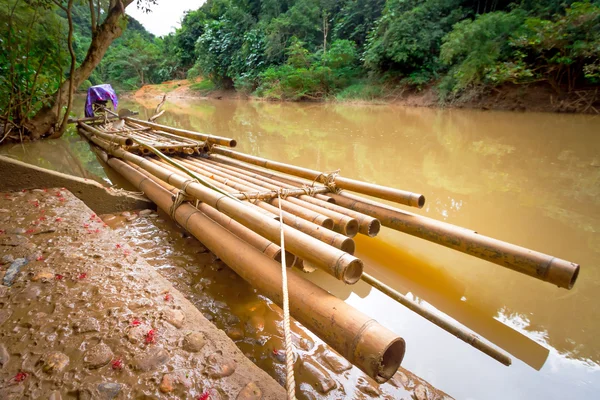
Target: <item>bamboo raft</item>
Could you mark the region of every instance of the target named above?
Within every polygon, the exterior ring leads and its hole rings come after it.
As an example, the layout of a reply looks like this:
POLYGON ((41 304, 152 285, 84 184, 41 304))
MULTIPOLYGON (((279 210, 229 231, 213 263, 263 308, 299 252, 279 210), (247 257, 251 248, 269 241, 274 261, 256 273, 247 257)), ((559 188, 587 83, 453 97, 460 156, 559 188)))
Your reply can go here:
MULTIPOLYGON (((405 206, 420 208, 426 203, 423 195, 342 177, 338 171, 326 173, 270 160, 234 151, 236 140, 171 127, 130 117, 117 118, 114 112, 111 120, 84 119, 76 120, 79 132, 92 144, 102 159, 154 202, 243 278, 277 304, 282 305, 280 228, 279 207, 283 210, 286 265, 306 271, 318 268, 349 285, 363 280, 413 311, 503 364, 510 365, 510 357, 465 328, 454 323, 447 317, 426 309, 363 271, 363 261, 354 256, 356 234, 375 237, 383 226, 442 245, 570 290, 576 282, 580 266, 574 263, 481 235, 473 231, 412 213, 374 200, 363 195, 390 201, 405 206)), ((380 384, 394 375, 404 357, 405 343, 403 339, 364 314, 299 275, 289 274, 290 314, 347 359, 380 384)))

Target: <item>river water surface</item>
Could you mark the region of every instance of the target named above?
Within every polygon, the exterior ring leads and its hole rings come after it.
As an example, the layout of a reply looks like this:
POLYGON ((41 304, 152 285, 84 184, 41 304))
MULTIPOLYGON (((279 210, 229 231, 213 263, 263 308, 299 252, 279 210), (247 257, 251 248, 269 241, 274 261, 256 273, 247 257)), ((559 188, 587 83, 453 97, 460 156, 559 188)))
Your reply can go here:
MULTIPOLYGON (((414 212, 475 230, 480 233, 582 264, 576 287, 568 291, 492 264, 386 228, 374 239, 357 236, 357 256, 366 262, 366 271, 428 308, 440 310, 512 355, 513 366, 503 366, 361 282, 347 287, 318 272, 306 276, 405 338, 408 346, 403 366, 458 399, 579 399, 598 398, 600 383, 600 117, 572 115, 444 110, 377 105, 308 104, 205 100, 180 100, 166 103, 161 123, 237 139, 239 151, 323 171, 341 170, 341 175, 424 194, 427 200, 425 207, 414 212)), ((0 152, 42 166, 110 183, 114 178, 103 170, 85 143, 72 133, 57 141, 0 148, 0 152)), ((125 100, 121 105, 149 116, 159 99, 139 101, 125 100)))

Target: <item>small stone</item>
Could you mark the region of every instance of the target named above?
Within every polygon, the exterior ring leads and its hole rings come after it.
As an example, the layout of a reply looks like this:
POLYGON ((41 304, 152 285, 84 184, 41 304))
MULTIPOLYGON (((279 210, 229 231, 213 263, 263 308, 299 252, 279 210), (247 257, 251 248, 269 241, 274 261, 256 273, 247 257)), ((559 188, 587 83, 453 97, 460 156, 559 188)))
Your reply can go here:
POLYGON ((320 358, 323 364, 331 370, 337 373, 341 373, 348 370, 352 368, 352 364, 345 359, 339 356, 331 351, 326 350, 326 351, 322 353, 320 358))
POLYGON ((183 344, 183 349, 190 352, 198 352, 202 350, 206 343, 206 340, 203 333, 199 332, 191 332, 184 337, 183 344))
POLYGON ((3 388, 0 388, 0 399, 5 400, 18 400, 23 399, 24 385, 9 385, 3 388))
POLYGON ((10 356, 4 344, 0 344, 0 368, 4 367, 8 362, 10 358, 10 356))
POLYGON ((75 332, 80 333, 95 332, 99 332, 100 330, 100 325, 97 319, 93 318, 89 318, 76 322, 73 326, 75 332))
POLYGON ((108 364, 113 358, 113 353, 109 346, 103 343, 100 343, 87 351, 84 357, 84 363, 87 368, 92 369, 96 369, 108 364))
POLYGON ((14 304, 29 302, 38 298, 41 293, 41 289, 39 285, 32 285, 19 292, 13 299, 14 304))
POLYGON ((249 382, 238 394, 235 400, 258 400, 262 399, 262 390, 253 382, 249 382))
POLYGON ((144 209, 146 210, 141 210, 139 213, 140 216, 143 216, 151 214, 154 211, 150 209, 144 209))
POLYGON ((55 277, 55 273, 51 270, 43 269, 35 274, 32 279, 32 281, 37 282, 37 281, 48 282, 53 281, 55 277))
POLYGON ((302 359, 300 366, 303 373, 311 377, 311 381, 315 382, 315 386, 320 393, 325 394, 337 387, 337 383, 322 366, 310 360, 302 359))
POLYGON ((2 258, 0 264, 4 264, 3 265, 12 263, 15 259, 13 255, 9 254, 2 256, 2 258))
POLYGON ((13 312, 11 310, 7 309, 4 309, 0 310, 0 326, 1 326, 11 317, 13 312))
POLYGON ((159 387, 160 391, 164 393, 169 393, 173 391, 174 389, 174 377, 170 374, 165 374, 162 379, 161 383, 159 387))
POLYGON ((50 395, 48 399, 49 400, 62 400, 62 397, 59 391, 53 391, 50 395))
POLYGON ((207 366, 204 372, 211 378, 215 379, 220 378, 226 377, 231 375, 235 372, 236 366, 233 360, 226 360, 222 355, 212 354, 207 357, 207 366))
POLYGON ((428 400, 429 398, 428 392, 426 388, 422 385, 418 385, 414 390, 414 398, 417 400, 428 400))
POLYGON ((146 334, 152 329, 149 325, 145 324, 141 324, 141 325, 129 328, 126 335, 130 343, 134 344, 139 343, 145 343, 146 334))
POLYGON ((164 314, 165 318, 169 323, 178 328, 182 328, 185 318, 185 316, 183 312, 179 310, 171 309, 167 309, 164 314))
POLYGON ((232 327, 227 329, 226 334, 233 340, 239 340, 243 338, 244 336, 244 332, 241 328, 237 327, 232 327))
POLYGON ((390 384, 398 388, 404 388, 409 384, 409 380, 407 376, 403 372, 399 371, 397 371, 395 375, 389 380, 390 384))
POLYGON ((159 348, 152 348, 144 353, 139 354, 134 358, 133 363, 134 367, 138 370, 143 371, 148 371, 152 370, 161 365, 165 364, 170 358, 169 354, 165 349, 159 348))
POLYGON ((109 382, 105 382, 98 385, 98 391, 100 394, 101 398, 107 400, 111 400, 118 396, 121 390, 123 385, 116 383, 109 382))
POLYGON ((43 359, 43 371, 50 374, 55 373, 60 373, 69 363, 70 359, 66 354, 59 352, 50 352, 43 356, 42 361, 43 359))

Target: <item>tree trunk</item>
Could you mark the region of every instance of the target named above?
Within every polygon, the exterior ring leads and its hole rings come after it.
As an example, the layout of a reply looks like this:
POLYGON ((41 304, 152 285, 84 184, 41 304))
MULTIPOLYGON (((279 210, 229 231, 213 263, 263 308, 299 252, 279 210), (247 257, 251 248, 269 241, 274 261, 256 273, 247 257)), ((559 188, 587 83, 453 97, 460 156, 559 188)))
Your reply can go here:
MULTIPOLYGON (((75 71, 73 78, 74 88, 79 87, 91 74, 97 65, 99 64, 111 43, 122 34, 122 27, 120 23, 121 16, 124 15, 124 9, 134 0, 124 0, 121 7, 121 2, 117 2, 111 1, 111 5, 106 18, 102 24, 97 26, 96 31, 93 37, 85 59, 82 63, 75 71)), ((50 106, 46 106, 39 110, 33 118, 23 124, 27 130, 31 133, 33 139, 37 139, 51 132, 58 121, 60 111, 65 104, 68 98, 69 88, 69 80, 64 80, 54 96, 55 102, 50 106)))

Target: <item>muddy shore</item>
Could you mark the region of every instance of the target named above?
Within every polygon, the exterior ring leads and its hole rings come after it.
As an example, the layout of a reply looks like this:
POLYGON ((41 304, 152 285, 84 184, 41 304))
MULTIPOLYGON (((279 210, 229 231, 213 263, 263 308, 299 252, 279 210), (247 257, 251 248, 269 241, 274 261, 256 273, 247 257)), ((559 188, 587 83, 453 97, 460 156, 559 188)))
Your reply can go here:
POLYGON ((83 203, 66 190, 56 189, 35 190, 0 194, 0 252, 2 283, 0 287, 0 398, 103 399, 149 398, 218 399, 282 399, 286 394, 279 384, 245 357, 226 334, 215 327, 178 291, 150 266, 83 203))
MULTIPOLYGON (((600 114, 600 92, 596 90, 580 90, 567 93, 558 93, 549 85, 541 83, 534 84, 507 84, 497 87, 471 89, 452 99, 441 103, 435 84, 418 90, 411 88, 400 88, 387 90, 386 94, 380 98, 372 100, 349 99, 345 100, 329 99, 323 99, 322 102, 336 102, 358 104, 371 104, 394 105, 411 107, 472 109, 529 112, 569 113, 590 114, 600 114)), ((190 87, 191 82, 182 80, 153 85, 146 85, 136 91, 122 93, 121 96, 133 98, 140 100, 145 98, 160 99, 165 95, 172 99, 233 99, 257 101, 283 101, 266 99, 246 95, 233 90, 223 90, 219 89, 205 92, 197 92, 190 87)))

